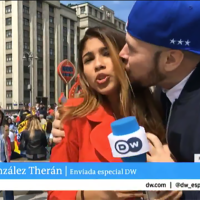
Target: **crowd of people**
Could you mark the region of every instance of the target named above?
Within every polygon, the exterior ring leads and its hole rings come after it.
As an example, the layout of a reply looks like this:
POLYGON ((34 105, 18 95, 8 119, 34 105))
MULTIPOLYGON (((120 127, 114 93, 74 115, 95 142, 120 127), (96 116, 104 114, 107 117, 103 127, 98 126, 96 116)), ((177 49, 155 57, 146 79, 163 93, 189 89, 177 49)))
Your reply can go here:
POLYGON ((25 104, 23 108, 19 112, 18 114, 12 114, 4 113, 4 111, 1 107, 0 114, 0 118, 1 122, 0 127, 1 127, 0 131, 1 139, 7 148, 1 148, 5 151, 1 151, 1 155, 6 155, 1 157, 1 162, 8 162, 11 160, 16 159, 21 157, 25 157, 30 160, 45 160, 50 158, 51 149, 53 145, 51 130, 52 128, 52 123, 54 119, 54 110, 57 109, 56 103, 53 109, 49 104, 47 110, 43 104, 36 104, 36 106, 30 108, 28 104, 25 104))
MULTIPOLYGON (((0 162, 9 162, 14 159, 25 158, 30 161, 32 160, 41 161, 49 160, 51 152, 51 150, 54 146, 53 142, 53 138, 51 133, 52 127, 52 123, 54 119, 54 113, 58 106, 55 103, 54 109, 49 105, 47 110, 43 104, 38 104, 34 107, 30 107, 26 103, 23 108, 18 113, 14 114, 5 113, 3 109, 0 106, 0 162)), ((3 191, 3 196, 4 200, 14 200, 14 195, 13 191, 3 191)))

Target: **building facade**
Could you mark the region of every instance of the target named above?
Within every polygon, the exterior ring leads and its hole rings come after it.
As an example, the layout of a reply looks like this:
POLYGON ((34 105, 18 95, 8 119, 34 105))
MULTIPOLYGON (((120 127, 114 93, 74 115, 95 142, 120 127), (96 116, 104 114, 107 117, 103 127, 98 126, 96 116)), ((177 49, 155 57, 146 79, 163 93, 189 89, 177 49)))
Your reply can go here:
POLYGON ((85 3, 77 5, 67 5, 62 4, 58 1, 0 1, 0 44, 1 48, 0 61, 0 106, 5 109, 18 109, 20 105, 30 102, 30 95, 29 84, 32 84, 32 97, 31 102, 36 103, 36 97, 48 97, 48 104, 52 104, 58 100, 61 92, 65 91, 65 86, 57 74, 57 67, 60 62, 67 58, 77 65, 77 50, 78 42, 84 35, 87 28, 95 26, 107 26, 120 32, 125 33, 125 22, 119 19, 114 16, 114 11, 104 6, 99 8, 89 3, 85 3), (29 53, 31 53, 31 60, 26 59, 29 53), (30 73, 30 63, 32 67, 32 73, 30 73))
POLYGON ((31 84, 32 86, 32 101, 34 105, 36 101, 36 97, 48 97, 48 104, 52 104, 56 102, 64 88, 64 85, 57 74, 57 66, 62 60, 67 58, 76 64, 77 52, 77 19, 76 12, 72 9, 62 4, 58 1, 0 1, 0 44, 1 48, 0 61, 0 105, 5 109, 17 109, 19 104, 28 103, 30 102, 30 92, 27 85, 31 84), (31 52, 32 56, 31 62, 22 58, 26 55, 31 52), (33 67, 32 79, 30 76, 30 62, 33 67), (33 80, 30 84, 30 78, 33 80))
POLYGON ((69 4, 70 7, 76 10, 76 14, 79 19, 78 21, 78 25, 80 33, 80 39, 84 36, 85 32, 89 27, 100 26, 106 26, 117 31, 122 32, 120 33, 125 33, 126 23, 122 20, 121 20, 114 15, 114 11, 110 9, 105 6, 102 6, 99 8, 89 3, 83 3, 77 5, 69 4))

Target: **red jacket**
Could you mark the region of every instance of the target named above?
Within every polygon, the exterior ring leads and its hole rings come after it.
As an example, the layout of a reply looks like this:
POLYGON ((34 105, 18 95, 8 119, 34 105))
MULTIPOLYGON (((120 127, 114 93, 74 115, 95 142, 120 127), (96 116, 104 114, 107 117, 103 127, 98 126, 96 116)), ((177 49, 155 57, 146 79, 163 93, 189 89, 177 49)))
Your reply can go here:
MULTIPOLYGON (((65 137, 61 142, 53 148, 50 160, 50 162, 122 162, 121 158, 114 158, 112 155, 111 150, 108 139, 108 135, 112 132, 110 125, 115 119, 112 112, 108 109, 107 111, 101 105, 96 111, 83 118, 78 118, 64 125, 65 137)), ((48 200, 75 200, 77 191, 50 191, 48 194, 48 200)), ((82 102, 82 99, 67 99, 67 105, 72 105, 76 106, 82 102)))

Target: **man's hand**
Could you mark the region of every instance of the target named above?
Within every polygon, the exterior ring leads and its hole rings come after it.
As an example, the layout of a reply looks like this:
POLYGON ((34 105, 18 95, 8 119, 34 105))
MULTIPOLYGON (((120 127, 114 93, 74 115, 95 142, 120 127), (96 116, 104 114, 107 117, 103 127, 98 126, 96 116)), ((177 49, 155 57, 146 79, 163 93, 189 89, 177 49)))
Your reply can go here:
POLYGON ((61 124, 60 115, 59 117, 59 113, 60 112, 56 111, 55 116, 55 120, 53 121, 52 128, 53 142, 57 144, 61 142, 62 138, 65 137, 65 133, 61 124))
POLYGON ((120 200, 130 199, 135 198, 133 199, 137 198, 144 199, 146 195, 144 192, 140 191, 115 191, 115 194, 117 198, 115 199, 120 200))
POLYGON ((82 191, 82 193, 81 195, 81 191, 78 191, 76 196, 76 200, 109 200, 121 200, 137 198, 145 197, 145 194, 141 191, 82 191))
POLYGON ((182 191, 161 191, 157 192, 158 194, 158 196, 154 199, 157 200, 170 200, 174 199, 172 200, 177 200, 181 198, 182 194, 182 191))
POLYGON ((164 148, 162 144, 158 138, 158 137, 150 133, 147 133, 147 137, 150 143, 150 150, 148 155, 147 153, 147 162, 174 162, 174 161, 171 157, 168 150, 165 148, 164 148))

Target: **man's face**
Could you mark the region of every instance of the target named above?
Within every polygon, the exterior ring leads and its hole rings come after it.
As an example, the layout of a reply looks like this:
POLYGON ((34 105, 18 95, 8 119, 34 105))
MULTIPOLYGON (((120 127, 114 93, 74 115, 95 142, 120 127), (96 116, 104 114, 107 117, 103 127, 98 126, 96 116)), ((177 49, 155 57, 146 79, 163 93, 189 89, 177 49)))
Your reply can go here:
POLYGON ((120 57, 122 57, 126 62, 126 67, 127 73, 133 86, 138 87, 148 87, 156 85, 156 84, 165 79, 165 76, 161 69, 160 56, 161 52, 159 52, 159 47, 150 44, 139 40, 135 38, 134 38, 127 33, 126 36, 126 44, 120 53, 120 57))

